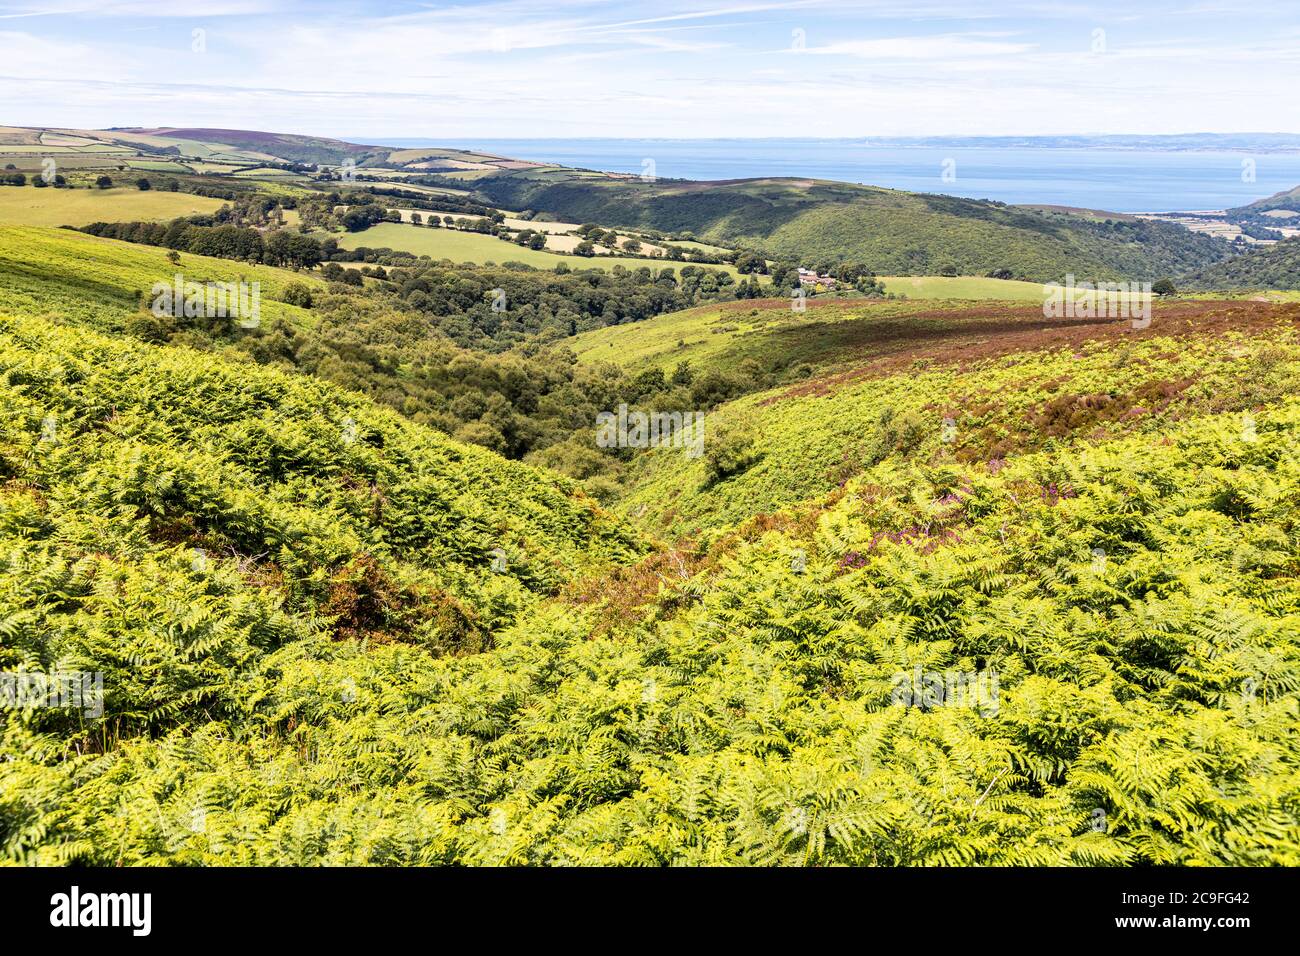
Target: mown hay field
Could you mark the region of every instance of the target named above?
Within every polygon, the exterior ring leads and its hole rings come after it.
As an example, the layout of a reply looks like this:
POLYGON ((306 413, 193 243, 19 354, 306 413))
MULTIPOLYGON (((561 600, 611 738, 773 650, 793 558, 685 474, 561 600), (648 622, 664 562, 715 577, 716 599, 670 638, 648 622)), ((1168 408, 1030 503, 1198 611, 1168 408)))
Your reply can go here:
MULTIPOLYGON (((224 204, 223 200, 177 192, 153 190, 142 191, 133 186, 117 186, 107 189, 57 189, 48 187, 41 189, 29 185, 21 187, 0 187, 0 225, 51 226, 80 226, 99 221, 164 221, 179 217, 214 212, 224 204)), ((107 174, 116 179, 139 178, 139 174, 118 173, 111 171, 107 174)))

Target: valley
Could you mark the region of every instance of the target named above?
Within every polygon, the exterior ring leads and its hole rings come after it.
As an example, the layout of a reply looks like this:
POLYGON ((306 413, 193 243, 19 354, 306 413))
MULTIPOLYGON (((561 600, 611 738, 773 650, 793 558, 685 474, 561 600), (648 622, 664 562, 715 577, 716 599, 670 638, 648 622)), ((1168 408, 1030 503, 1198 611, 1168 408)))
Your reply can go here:
MULTIPOLYGON (((574 169, 449 148, 387 148, 316 136, 194 127, 0 128, 0 266, 0 666, 3 673, 99 673, 102 716, 62 707, 7 708, 0 723, 0 861, 25 866, 1300 866, 1300 401, 1300 281, 1293 238, 1240 244, 1165 223, 1081 208, 1027 207, 792 177, 701 183, 574 169), (202 304, 207 288, 256 290, 255 315, 217 315, 202 304), (1104 292, 1083 285, 1050 314, 1048 283, 1133 282, 1103 310, 1104 292), (603 441, 598 422, 619 414, 659 425, 603 441)), ((1233 212, 1242 225, 1295 206, 1293 191, 1233 212)))

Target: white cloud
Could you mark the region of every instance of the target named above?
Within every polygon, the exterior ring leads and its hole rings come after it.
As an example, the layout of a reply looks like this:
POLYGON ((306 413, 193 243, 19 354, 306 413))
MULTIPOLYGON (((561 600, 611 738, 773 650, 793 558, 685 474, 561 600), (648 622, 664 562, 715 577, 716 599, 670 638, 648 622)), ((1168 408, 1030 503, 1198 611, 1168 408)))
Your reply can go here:
POLYGON ((178 1, 164 4, 125 2, 59 16, 36 16, 39 5, 8 5, 14 31, 0 33, 0 107, 7 122, 73 126, 166 124, 253 127, 337 135, 400 136, 712 136, 1114 132, 1269 129, 1288 122, 1288 90, 1300 84, 1300 52, 1282 6, 1252 5, 1248 15, 1200 10, 1187 19, 1155 17, 1191 4, 1166 0, 1140 10, 1118 0, 1071 6, 1014 2, 987 5, 974 17, 957 4, 927 0, 795 0, 771 2, 664 0, 649 11, 640 5, 589 0, 510 0, 430 6, 386 0, 373 5, 255 0, 178 1), (205 54, 190 52, 191 26, 207 29, 205 54), (1090 53, 1092 29, 1107 30, 1107 53, 1090 53), (792 30, 804 30, 808 48, 789 56, 792 30), (1255 15, 1278 19, 1254 26, 1255 15))
POLYGON ((1035 44, 1005 42, 974 35, 947 34, 934 36, 910 36, 873 39, 844 40, 820 46, 810 46, 803 50, 787 51, 818 55, 838 55, 890 60, 939 61, 955 58, 1011 56, 1035 50, 1035 44))

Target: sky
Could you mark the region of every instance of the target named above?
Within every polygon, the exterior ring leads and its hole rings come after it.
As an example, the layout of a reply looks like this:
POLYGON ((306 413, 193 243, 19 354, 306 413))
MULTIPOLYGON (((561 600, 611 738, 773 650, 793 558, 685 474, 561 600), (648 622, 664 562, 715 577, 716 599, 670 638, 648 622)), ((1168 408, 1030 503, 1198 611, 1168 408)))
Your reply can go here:
POLYGON ((0 124, 83 128, 181 126, 257 129, 378 141, 394 137, 672 137, 1008 135, 1300 131, 1300 0, 1103 0, 1099 2, 855 0, 603 2, 599 0, 490 0, 480 3, 227 0, 150 2, 0 1, 0 124))

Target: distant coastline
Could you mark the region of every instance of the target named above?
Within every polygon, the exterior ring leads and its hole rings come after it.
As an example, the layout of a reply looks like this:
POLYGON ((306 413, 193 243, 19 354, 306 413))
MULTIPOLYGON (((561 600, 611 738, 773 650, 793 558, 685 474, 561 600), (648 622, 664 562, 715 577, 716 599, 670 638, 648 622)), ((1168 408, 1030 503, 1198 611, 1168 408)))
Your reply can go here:
POLYGON ((701 180, 782 177, 815 178, 1023 205, 1052 205, 1132 213, 1231 209, 1300 185, 1300 134, 1263 133, 1140 137, 1013 137, 681 139, 561 138, 352 138, 394 148, 436 146, 467 149, 577 168, 641 175, 649 168, 659 178, 701 180))
MULTIPOLYGON (((1177 152, 1200 151, 1300 152, 1300 133, 1263 133, 1218 134, 1208 133, 1144 135, 1130 134, 1043 136, 932 136, 910 137, 877 136, 829 137, 553 137, 555 141, 620 142, 698 143, 705 142, 743 144, 753 142, 818 142, 853 145, 864 148, 994 148, 1148 150, 1177 152)), ((442 145, 452 141, 503 142, 528 142, 538 138, 458 137, 443 139, 423 137, 346 137, 340 137, 353 142, 372 142, 376 145, 409 148, 442 145)))

